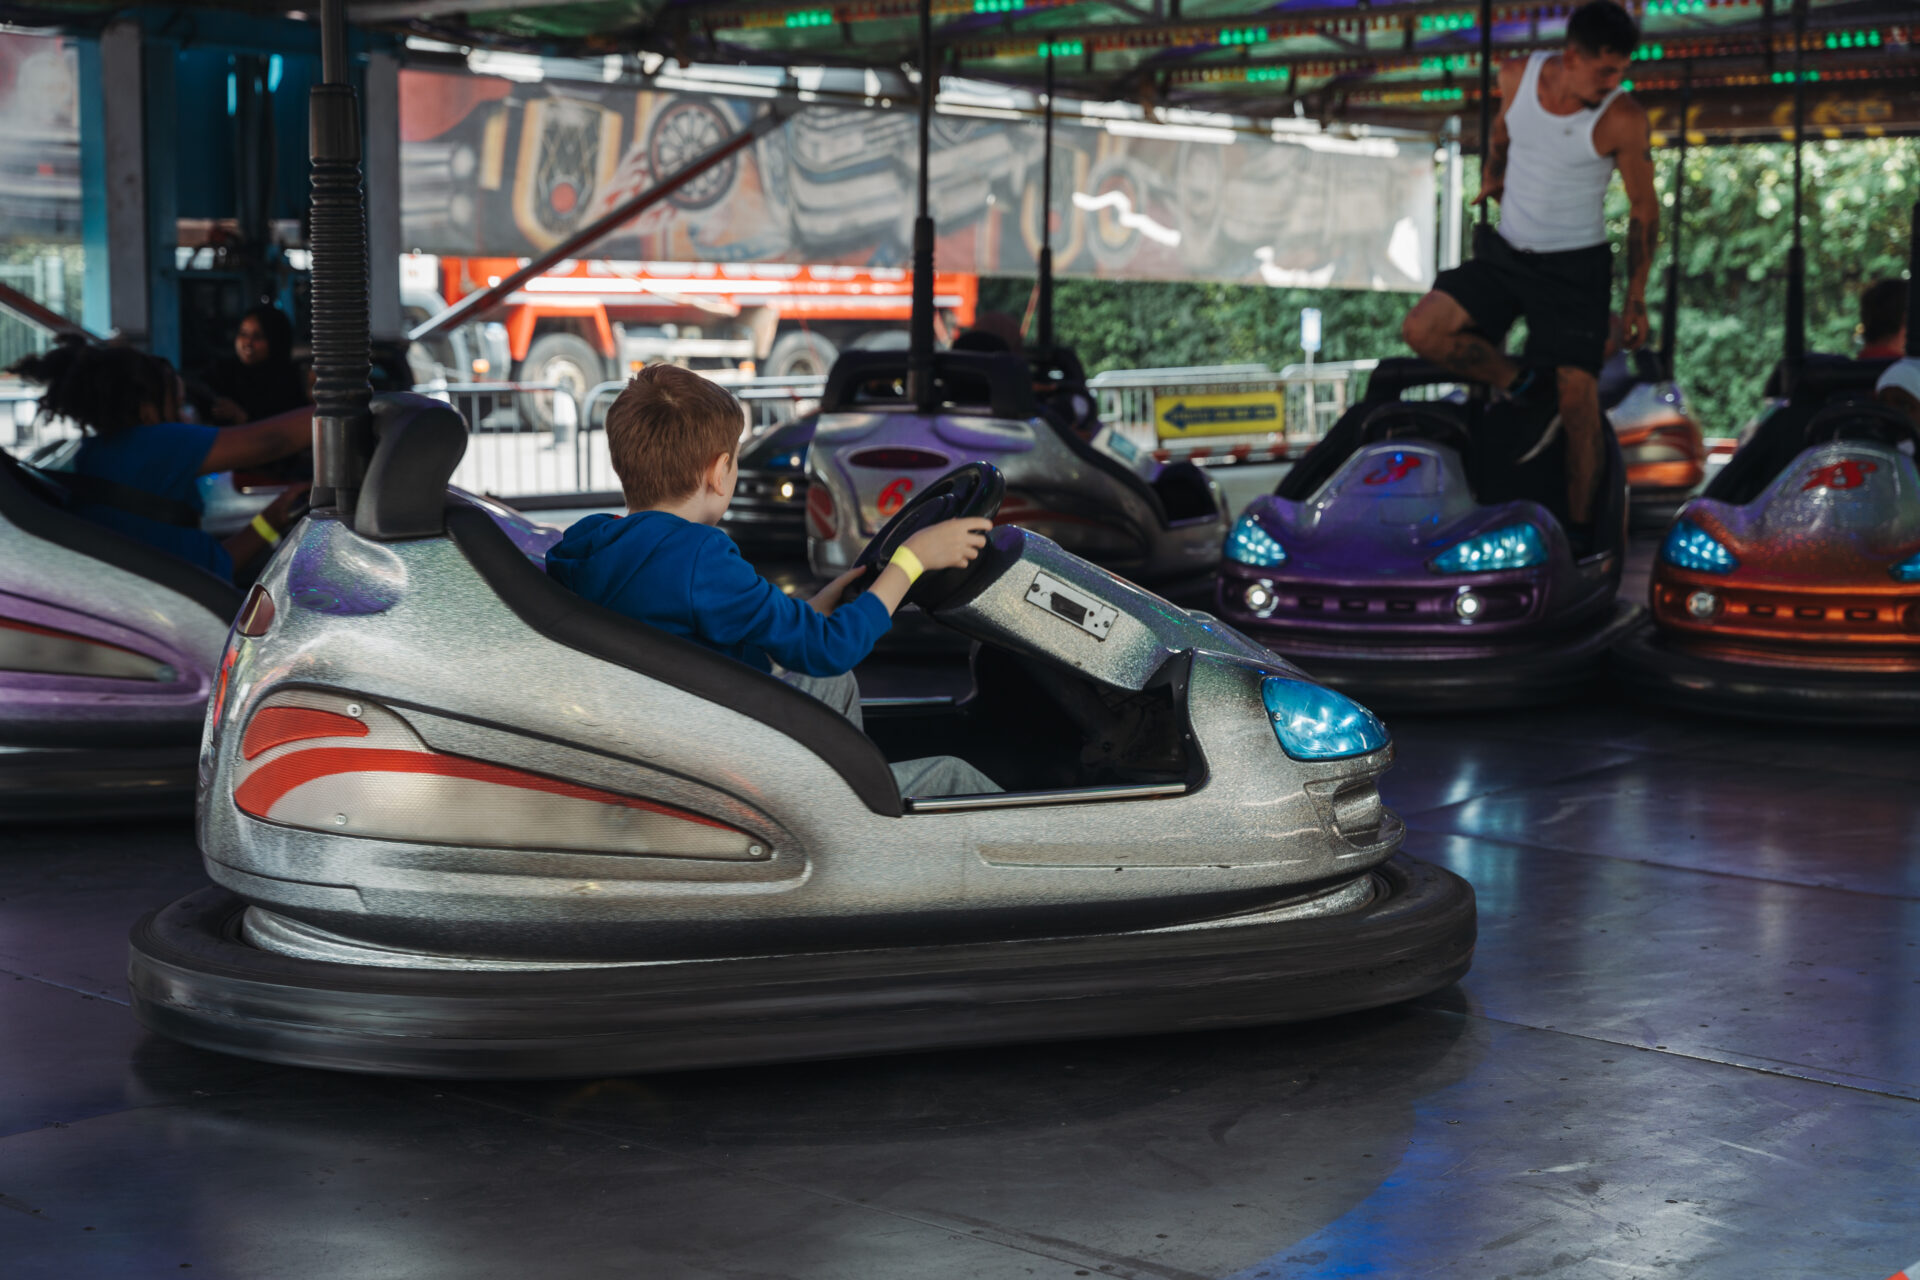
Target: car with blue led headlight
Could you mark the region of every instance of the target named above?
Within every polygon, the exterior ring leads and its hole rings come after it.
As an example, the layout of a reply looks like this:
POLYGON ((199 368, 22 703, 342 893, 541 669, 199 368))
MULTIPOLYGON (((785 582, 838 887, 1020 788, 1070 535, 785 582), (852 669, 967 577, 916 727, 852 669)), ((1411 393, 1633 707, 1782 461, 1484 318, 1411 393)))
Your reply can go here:
POLYGON ((1602 673, 1608 648, 1637 622, 1638 608, 1615 598, 1624 558, 1626 493, 1621 452, 1609 434, 1591 547, 1575 547, 1556 508, 1565 505, 1564 442, 1528 407, 1474 396, 1445 400, 1404 398, 1452 377, 1418 361, 1388 360, 1377 369, 1367 393, 1269 494, 1252 502, 1226 537, 1216 608, 1223 619, 1311 670, 1317 678, 1386 710, 1429 710, 1520 705, 1564 697, 1602 673))
MULTIPOLYGON (((1460 878, 1401 853, 1405 827, 1377 790, 1394 748, 1374 714, 1213 618, 1176 607, 1022 527, 999 525, 972 566, 922 576, 906 599, 972 642, 972 696, 953 704, 869 710, 865 732, 825 704, 736 661, 589 604, 550 581, 487 516, 442 498, 466 435, 451 410, 382 436, 351 516, 318 512, 277 550, 229 643, 202 751, 200 841, 215 886, 150 915, 134 932, 133 1007, 148 1026, 205 1048, 335 1069, 445 1076, 573 1075, 1285 1021, 1386 1004, 1447 985, 1467 970, 1475 938, 1472 890, 1460 878), (967 759, 1002 790, 972 795, 903 795, 888 762, 939 754, 967 759)), ((877 535, 865 561, 879 566, 918 529, 956 514, 992 514, 1005 485, 989 465, 974 464, 925 487, 877 535)))
POLYGON ((806 550, 806 512, 809 488, 804 463, 819 415, 810 413, 772 426, 743 440, 739 457, 739 475, 733 500, 723 514, 722 527, 739 547, 743 555, 755 562, 802 561, 806 550))
POLYGON ((1616 673, 1629 687, 1663 703, 1747 717, 1845 723, 1920 724, 1920 477, 1913 459, 1920 432, 1908 418, 1869 399, 1884 362, 1809 362, 1797 373, 1790 397, 1768 417, 1701 494, 1683 507, 1662 542, 1650 581, 1651 622, 1626 637, 1614 653, 1616 673))

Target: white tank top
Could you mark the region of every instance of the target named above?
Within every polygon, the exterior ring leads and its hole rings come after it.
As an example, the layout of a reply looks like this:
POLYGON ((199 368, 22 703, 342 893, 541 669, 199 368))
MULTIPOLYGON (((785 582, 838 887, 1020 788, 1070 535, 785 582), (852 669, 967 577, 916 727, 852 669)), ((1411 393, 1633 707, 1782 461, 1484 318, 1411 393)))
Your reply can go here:
POLYGON ((1562 116, 1548 113, 1539 101, 1539 72, 1551 53, 1542 51, 1531 54, 1514 101, 1506 107, 1505 121, 1510 141, 1504 189, 1500 199, 1499 234, 1516 248, 1540 253, 1579 249, 1606 242, 1604 198, 1615 160, 1595 153, 1592 140, 1593 127, 1622 90, 1614 89, 1599 105, 1562 116))

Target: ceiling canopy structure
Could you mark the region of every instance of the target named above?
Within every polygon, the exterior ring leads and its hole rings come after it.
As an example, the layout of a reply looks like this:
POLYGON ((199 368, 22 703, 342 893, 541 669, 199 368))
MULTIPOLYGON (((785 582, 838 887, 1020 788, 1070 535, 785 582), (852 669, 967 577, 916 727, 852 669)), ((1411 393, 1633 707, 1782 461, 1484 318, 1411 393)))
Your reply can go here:
MULTIPOLYGON (((1569 3, 1492 3, 1488 32, 1477 0, 1416 0, 1412 3, 1322 0, 1260 5, 1243 0, 934 0, 935 43, 944 73, 1036 89, 1051 57, 1061 93, 1075 97, 1261 116, 1307 115, 1318 119, 1440 131, 1449 116, 1461 116, 1468 145, 1474 142, 1483 43, 1489 34, 1494 61, 1561 44, 1569 3)), ((1783 136, 1789 130, 1796 64, 1801 75, 1812 137, 1920 131, 1920 8, 1903 0, 1807 0, 1798 42, 1793 0, 1643 0, 1631 6, 1645 35, 1631 80, 1663 132, 1676 130, 1682 90, 1689 96, 1691 129, 1701 140, 1783 136)), ((538 0, 366 0, 352 9, 355 19, 479 41, 510 41, 582 52, 650 51, 702 63, 894 66, 915 61, 917 0, 576 0, 543 7, 538 0)))
MULTIPOLYGON (((942 73, 1038 90, 1050 59, 1064 96, 1266 117, 1306 116, 1326 123, 1371 124, 1441 133, 1450 117, 1460 117, 1465 143, 1475 145, 1483 49, 1496 61, 1561 44, 1569 3, 1331 0, 934 0, 934 44, 942 73)), ((1920 8, 1910 0, 1805 0, 1802 14, 1792 0, 1637 0, 1629 5, 1644 31, 1631 81, 1655 119, 1656 143, 1676 140, 1683 94, 1693 141, 1728 141, 1789 136, 1795 87, 1802 89, 1809 137, 1920 133, 1920 8)), ((349 0, 355 24, 455 45, 561 55, 660 55, 683 63, 894 68, 917 62, 917 0, 349 0)), ((96 0, 40 0, 37 13, 101 9, 96 0)), ((217 7, 284 13, 283 5, 238 0, 217 7)))

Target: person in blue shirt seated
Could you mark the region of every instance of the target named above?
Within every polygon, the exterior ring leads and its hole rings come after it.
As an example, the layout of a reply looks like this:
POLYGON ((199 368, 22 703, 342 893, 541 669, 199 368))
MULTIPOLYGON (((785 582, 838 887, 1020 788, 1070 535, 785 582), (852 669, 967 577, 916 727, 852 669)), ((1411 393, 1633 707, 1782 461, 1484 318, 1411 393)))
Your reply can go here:
MULTIPOLYGON (((784 679, 861 724, 859 690, 851 671, 891 626, 891 616, 921 571, 962 567, 977 558, 992 522, 978 518, 945 521, 914 534, 863 595, 842 603, 843 592, 864 570, 849 570, 806 601, 787 596, 751 568, 718 525, 733 496, 738 476, 738 443, 745 419, 741 405, 728 391, 690 371, 662 363, 641 369, 611 406, 605 427, 610 455, 627 503, 626 515, 596 514, 576 522, 546 554, 549 576, 590 601, 784 679)), ((903 796, 982 794, 1001 790, 971 765, 952 757, 934 757, 891 765, 903 796)))
POLYGON ((99 346, 80 339, 63 338, 50 350, 19 360, 7 371, 46 386, 38 408, 43 417, 68 419, 84 431, 67 472, 48 473, 67 488, 75 514, 176 555, 230 582, 240 566, 242 583, 304 509, 305 483, 291 486, 244 529, 221 540, 199 529, 204 503, 196 480, 200 475, 263 466, 311 447, 312 409, 301 408, 243 426, 222 428, 182 421, 184 387, 169 361, 126 347, 99 346))

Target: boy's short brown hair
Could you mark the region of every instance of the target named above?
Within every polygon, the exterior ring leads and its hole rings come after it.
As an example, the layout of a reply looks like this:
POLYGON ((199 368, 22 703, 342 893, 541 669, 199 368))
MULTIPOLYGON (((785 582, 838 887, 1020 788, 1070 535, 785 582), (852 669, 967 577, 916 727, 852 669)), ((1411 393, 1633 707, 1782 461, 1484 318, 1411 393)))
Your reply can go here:
POLYGON ((633 376, 607 413, 606 430, 611 461, 629 507, 638 510, 684 499, 698 491, 704 473, 718 457, 735 453, 745 422, 743 407, 727 390, 689 370, 664 363, 646 366, 633 376))

